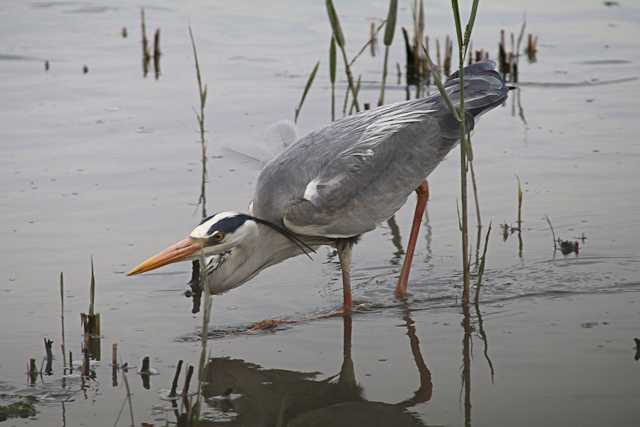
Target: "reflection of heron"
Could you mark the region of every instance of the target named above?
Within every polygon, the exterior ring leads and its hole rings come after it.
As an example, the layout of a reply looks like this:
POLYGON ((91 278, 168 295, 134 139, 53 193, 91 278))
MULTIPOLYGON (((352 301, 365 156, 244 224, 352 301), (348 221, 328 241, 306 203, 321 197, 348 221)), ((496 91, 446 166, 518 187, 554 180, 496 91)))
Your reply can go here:
POLYGON ((431 399, 432 389, 431 375, 421 354, 413 323, 407 309, 405 317, 411 350, 419 372, 420 385, 412 398, 394 404, 366 400, 356 380, 354 365, 351 355, 351 316, 344 316, 343 362, 339 374, 321 381, 314 380, 317 374, 274 369, 264 369, 257 365, 236 359, 222 358, 211 359, 206 371, 208 380, 203 392, 207 398, 233 393, 240 396, 236 399, 210 399, 219 409, 238 414, 233 420, 225 420, 225 426, 324 426, 328 427, 349 426, 402 426, 413 427, 424 426, 423 422, 405 409, 431 399))
MULTIPOLYGON (((336 246, 341 264, 344 294, 344 312, 351 310, 350 269, 352 247, 358 237, 389 218, 402 206, 413 191, 418 193, 415 214, 406 254, 395 293, 402 298, 406 293, 409 273, 420 224, 428 196, 426 178, 459 140, 459 126, 439 94, 428 97, 381 107, 374 110, 341 119, 300 139, 266 165, 259 176, 249 214, 230 212, 217 213, 207 218, 191 232, 190 236, 143 262, 128 274, 137 274, 174 262, 195 259, 201 251, 213 258, 208 266, 212 293, 221 293, 245 283, 265 268, 323 245, 336 246)), ((501 77, 495 72, 493 63, 478 63, 465 68, 465 97, 467 129, 472 129, 478 115, 502 103, 507 96, 507 89, 501 77)), ((456 72, 444 85, 455 104, 459 98, 459 83, 456 72)))

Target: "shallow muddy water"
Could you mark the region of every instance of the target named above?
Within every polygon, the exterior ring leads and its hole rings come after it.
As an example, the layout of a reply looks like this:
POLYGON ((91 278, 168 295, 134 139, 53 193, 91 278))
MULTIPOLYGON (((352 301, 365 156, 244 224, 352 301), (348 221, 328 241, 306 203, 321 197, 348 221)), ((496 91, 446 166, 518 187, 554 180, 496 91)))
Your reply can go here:
MULTIPOLYGON (((458 153, 453 151, 429 178, 431 196, 413 267, 408 304, 396 303, 392 293, 402 260, 387 224, 364 237, 354 250, 354 297, 359 308, 351 322, 338 318, 311 320, 340 306, 342 294, 337 258, 324 248, 311 261, 301 256, 265 271, 248 284, 214 299, 210 364, 204 414, 210 425, 473 425, 636 425, 640 410, 640 361, 635 361, 634 337, 640 337, 640 184, 638 180, 640 88, 640 8, 629 1, 608 8, 601 1, 536 2, 482 1, 473 44, 495 54, 500 28, 518 33, 526 10, 527 30, 539 36, 538 63, 520 62, 520 87, 505 104, 482 118, 473 136, 483 224, 493 222, 480 308, 471 312, 472 333, 466 340, 459 302, 461 278, 456 203, 459 187, 458 153), (503 240, 500 224, 516 225, 517 175, 524 189, 522 254, 516 232, 503 240), (557 236, 572 241, 584 235, 579 256, 555 253, 545 215, 551 218, 557 236), (246 333, 249 324, 271 318, 293 321, 266 333, 246 333), (465 344, 471 348, 469 388, 463 387, 465 344)), ((179 360, 198 366, 200 316, 191 314, 191 300, 182 296, 191 268, 183 263, 132 279, 124 275, 134 264, 183 236, 199 222, 200 150, 194 110, 198 103, 188 25, 193 27, 209 95, 206 120, 209 144, 208 211, 245 210, 253 193, 257 164, 229 153, 229 148, 249 154, 264 151, 264 130, 275 121, 292 118, 309 71, 319 58, 322 65, 297 122, 300 135, 327 123, 330 117, 328 63, 329 27, 321 1, 245 2, 145 2, 147 34, 161 28, 161 73, 143 78, 138 6, 127 1, 9 1, 0 3, 0 273, 0 406, 28 394, 36 397, 34 418, 8 420, 7 425, 114 425, 125 396, 121 375, 113 386, 110 363, 111 344, 118 343, 120 359, 138 367, 144 355, 158 371, 147 390, 133 368, 129 370, 135 421, 163 425, 177 421, 170 403, 162 398, 179 360), (83 384, 78 377, 61 380, 58 272, 65 273, 66 345, 80 359, 80 313, 88 310, 89 258, 94 257, 97 280, 96 310, 102 315, 102 359, 95 367, 96 378, 83 384), (54 373, 30 385, 24 368, 29 358, 42 358, 44 336, 54 340, 54 373)), ((387 1, 336 1, 351 56, 367 39, 370 19, 385 17, 387 1)), ((367 52, 354 66, 365 82, 360 98, 373 104, 377 98, 382 54, 372 59, 367 52)), ((426 1, 427 33, 440 39, 453 34, 448 1, 426 1)), ((413 201, 396 214, 403 245, 409 230, 413 201)), ((406 92, 391 72, 387 102, 403 100, 406 92)), ((390 64, 405 63, 399 30, 390 55, 390 64)), ((400 1, 399 24, 411 27, 411 10, 400 1)), ((127 408, 118 425, 130 424, 127 408)), ((340 104, 345 82, 337 90, 340 104)))

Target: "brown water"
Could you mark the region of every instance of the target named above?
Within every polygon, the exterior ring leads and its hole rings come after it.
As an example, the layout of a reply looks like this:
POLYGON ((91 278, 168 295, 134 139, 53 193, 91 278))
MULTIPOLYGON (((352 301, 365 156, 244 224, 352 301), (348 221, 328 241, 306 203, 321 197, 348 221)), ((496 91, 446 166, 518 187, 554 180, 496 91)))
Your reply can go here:
MULTIPOLYGON (((408 307, 391 298, 401 260, 387 225, 365 236, 354 252, 354 297, 363 308, 350 326, 335 318, 284 326, 268 334, 231 334, 262 318, 299 319, 330 311, 340 304, 341 286, 337 260, 325 249, 311 260, 300 257, 270 269, 246 285, 214 300, 212 351, 210 397, 232 387, 232 401, 211 398, 204 411, 210 421, 238 425, 314 425, 371 425, 371 416, 383 425, 463 425, 466 417, 474 425, 635 425, 640 411, 640 362, 634 361, 633 337, 640 337, 638 295, 640 284, 638 147, 640 9, 629 1, 610 8, 597 1, 527 2, 483 1, 475 32, 474 46, 495 50, 500 27, 518 33, 525 9, 528 30, 540 36, 539 62, 521 65, 520 105, 512 100, 484 117, 473 136, 483 222, 494 221, 482 298, 483 334, 475 310, 469 396, 462 387, 464 334, 458 301, 460 280, 459 236, 457 228, 458 158, 455 152, 430 176, 431 198, 413 269, 408 307), (523 254, 520 258, 516 233, 503 242, 498 223, 516 223, 516 174, 524 186, 523 254), (545 215, 549 215, 560 238, 587 237, 579 256, 554 253, 545 215), (485 334, 495 375, 493 381, 481 337, 485 334)), ((148 391, 130 369, 136 423, 176 421, 160 390, 169 388, 177 359, 197 365, 200 317, 191 315, 191 301, 181 295, 191 266, 178 265, 133 279, 123 275, 133 264, 189 232, 199 219, 200 150, 194 113, 197 97, 187 25, 193 25, 209 95, 207 114, 209 158, 208 210, 245 210, 253 191, 256 166, 228 155, 225 146, 251 153, 261 148, 263 130, 275 121, 292 118, 308 73, 318 58, 323 64, 298 121, 301 134, 330 120, 327 49, 330 32, 322 2, 230 3, 152 1, 146 4, 147 34, 161 27, 161 78, 142 77, 138 6, 125 2, 4 2, 0 6, 0 246, 0 404, 22 394, 38 395, 36 419, 8 421, 20 425, 113 425, 125 395, 121 381, 111 386, 110 345, 118 342, 121 358, 134 366, 147 354, 158 371, 148 391), (102 315, 103 359, 84 393, 79 378, 67 378, 63 389, 59 356, 52 375, 28 388, 24 363, 43 354, 42 337, 54 338, 54 353, 59 354, 59 316, 58 273, 64 270, 67 347, 80 359, 79 313, 88 309, 89 256, 94 255, 98 285, 96 308, 102 315), (128 39, 120 36, 122 26, 128 27, 128 39)), ((351 56, 366 41, 370 17, 384 17, 388 2, 337 2, 351 56)), ((452 28, 448 1, 427 1, 427 33, 442 39, 452 28)), ((361 99, 375 103, 382 60, 364 55, 355 66, 365 81, 361 99)), ((411 201, 396 215, 405 244, 413 208, 411 201)), ((399 32, 391 54, 391 64, 405 62, 399 32)), ((387 101, 404 99, 404 87, 391 84, 387 101)), ((410 11, 401 1, 399 23, 410 27, 410 11)), ((126 409, 119 425, 129 423, 126 409)))

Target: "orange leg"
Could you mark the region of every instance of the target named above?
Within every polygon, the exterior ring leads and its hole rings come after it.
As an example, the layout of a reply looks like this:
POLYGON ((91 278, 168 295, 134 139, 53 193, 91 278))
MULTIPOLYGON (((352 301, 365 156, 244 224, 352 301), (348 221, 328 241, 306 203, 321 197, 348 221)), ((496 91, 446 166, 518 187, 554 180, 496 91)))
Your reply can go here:
POLYGON ((336 245, 337 250, 341 266, 343 286, 343 307, 341 315, 350 315, 352 308, 351 279, 350 281, 352 244, 352 243, 346 240, 339 240, 336 245))
POLYGON ((416 190, 417 198, 413 221, 411 232, 403 264, 398 282, 396 286, 395 292, 396 298, 405 298, 407 294, 407 290, 409 274, 421 223, 429 196, 429 188, 426 179, 416 190))

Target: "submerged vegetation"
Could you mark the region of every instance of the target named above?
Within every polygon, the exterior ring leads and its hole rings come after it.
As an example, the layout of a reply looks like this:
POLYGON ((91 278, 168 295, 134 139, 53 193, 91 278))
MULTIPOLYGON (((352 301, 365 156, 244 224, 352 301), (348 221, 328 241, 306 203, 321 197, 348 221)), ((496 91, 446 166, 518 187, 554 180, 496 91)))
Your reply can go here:
POLYGON ((28 418, 36 415, 36 410, 32 401, 32 399, 27 399, 12 403, 8 405, 0 405, 0 422, 5 421, 10 418, 28 418))

